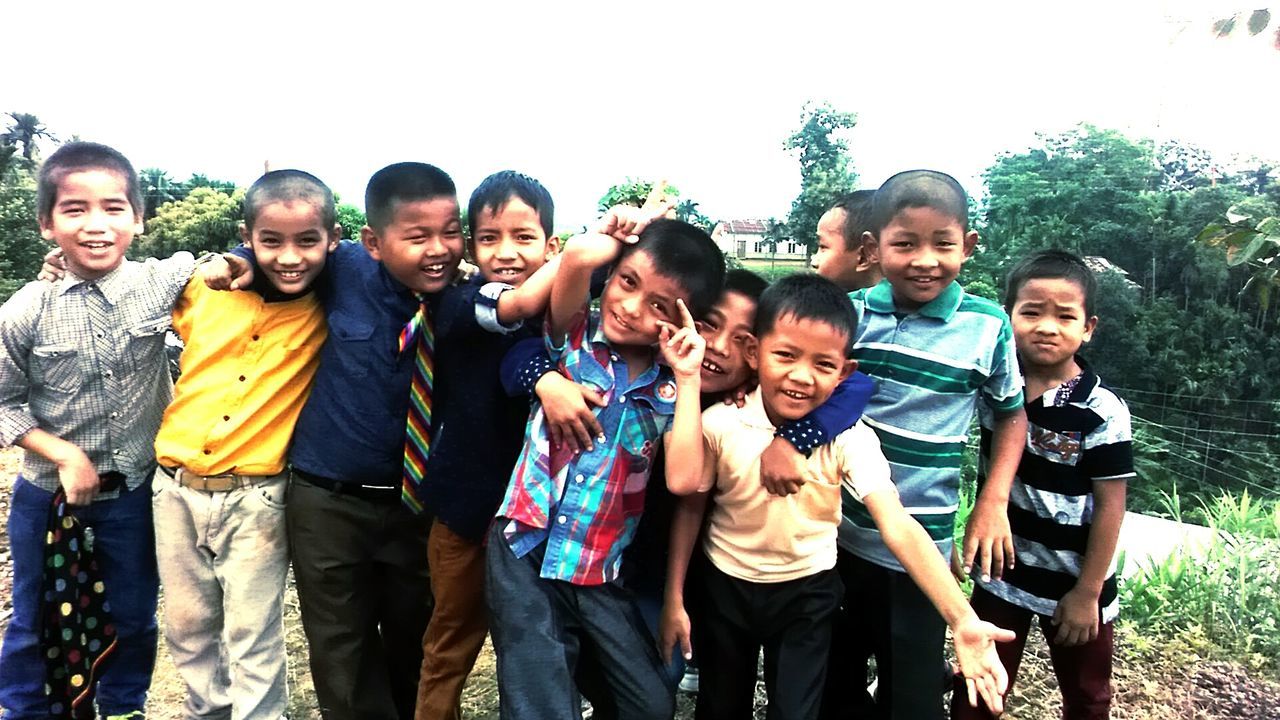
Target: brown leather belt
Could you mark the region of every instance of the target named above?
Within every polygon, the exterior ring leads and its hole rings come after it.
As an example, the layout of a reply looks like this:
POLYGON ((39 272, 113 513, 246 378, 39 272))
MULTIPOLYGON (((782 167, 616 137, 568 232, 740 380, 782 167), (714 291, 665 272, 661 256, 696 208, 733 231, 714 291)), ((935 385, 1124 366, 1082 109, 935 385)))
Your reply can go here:
POLYGON ((202 476, 192 473, 181 467, 175 469, 164 466, 160 466, 162 470, 176 481, 179 485, 196 490, 210 492, 226 492, 260 483, 271 476, 256 475, 222 474, 211 476, 202 476))

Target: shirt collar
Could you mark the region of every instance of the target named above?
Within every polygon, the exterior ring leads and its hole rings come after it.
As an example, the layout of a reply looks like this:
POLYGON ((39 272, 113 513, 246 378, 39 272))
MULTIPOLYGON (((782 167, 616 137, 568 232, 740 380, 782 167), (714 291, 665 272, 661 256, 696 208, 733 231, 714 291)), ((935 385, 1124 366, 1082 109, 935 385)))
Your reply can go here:
MULTIPOLYGON (((954 316, 960 305, 963 295, 963 289, 954 279, 937 297, 913 313, 947 322, 954 316)), ((886 278, 866 292, 866 306, 869 310, 882 314, 893 314, 898 312, 893 296, 892 287, 886 278)))
POLYGON ((773 431, 777 428, 769 419, 763 404, 762 393, 758 386, 756 389, 746 395, 744 404, 740 411, 739 420, 745 425, 754 428, 773 431))
POLYGON ((73 288, 80 285, 95 285, 110 305, 116 305, 129 288, 126 277, 126 267, 132 264, 132 261, 125 260, 118 266, 103 276, 94 280, 86 280, 76 275, 68 268, 57 288, 58 294, 64 294, 73 288))
POLYGON ((1069 395, 1066 399, 1066 404, 1082 404, 1086 402, 1093 391, 1100 382, 1099 378, 1086 361, 1080 355, 1074 355, 1074 361, 1082 371, 1078 375, 1070 379, 1065 383, 1050 388, 1040 398, 1042 404, 1046 407, 1054 406, 1058 394, 1067 383, 1075 382, 1069 395))

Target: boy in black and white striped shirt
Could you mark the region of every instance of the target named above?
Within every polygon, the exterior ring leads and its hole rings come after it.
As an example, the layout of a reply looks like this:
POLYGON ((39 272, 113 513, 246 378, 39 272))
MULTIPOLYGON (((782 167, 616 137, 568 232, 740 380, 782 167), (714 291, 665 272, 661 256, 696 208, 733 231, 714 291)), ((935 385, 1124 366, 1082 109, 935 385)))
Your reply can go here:
MULTIPOLYGON (((1015 563, 1001 575, 988 580, 977 577, 972 603, 980 618, 1019 633, 1016 641, 997 646, 1012 688, 1032 617, 1037 617, 1049 644, 1052 663, 1062 686, 1065 718, 1108 718, 1114 620, 1118 613, 1114 557, 1124 511, 1127 480, 1134 477, 1130 415, 1125 403, 1103 384, 1076 353, 1090 338, 1098 322, 1092 306, 1097 280, 1079 257, 1060 251, 1044 251, 1027 258, 1011 271, 1007 284, 1006 302, 1026 383, 1027 441, 1009 497, 1007 510, 1015 548, 1015 563)), ((952 718, 990 718, 990 711, 953 701, 952 718)), ((983 423, 983 457, 988 456, 991 433, 983 423)))

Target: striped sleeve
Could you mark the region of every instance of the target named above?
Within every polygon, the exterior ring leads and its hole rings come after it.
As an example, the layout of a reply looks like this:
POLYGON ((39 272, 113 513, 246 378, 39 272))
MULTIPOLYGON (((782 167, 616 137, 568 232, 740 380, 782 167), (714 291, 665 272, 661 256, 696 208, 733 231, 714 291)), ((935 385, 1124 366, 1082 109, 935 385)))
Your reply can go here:
POLYGON ((1091 480, 1124 480, 1136 476, 1133 464, 1131 418, 1127 405, 1116 395, 1106 387, 1099 387, 1089 398, 1090 409, 1102 419, 1101 423, 1082 439, 1082 468, 1091 480))
POLYGON ((1018 364, 1010 321, 1003 311, 1000 316, 1000 327, 998 339, 993 349, 991 373, 983 385, 982 392, 987 404, 998 414, 1014 412, 1024 405, 1023 388, 1024 384, 1018 364))

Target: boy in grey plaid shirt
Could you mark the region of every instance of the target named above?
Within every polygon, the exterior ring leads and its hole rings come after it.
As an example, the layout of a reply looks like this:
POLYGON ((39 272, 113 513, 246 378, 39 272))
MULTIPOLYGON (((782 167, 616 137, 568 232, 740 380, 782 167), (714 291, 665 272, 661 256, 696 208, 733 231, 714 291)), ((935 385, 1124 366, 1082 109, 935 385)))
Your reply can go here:
POLYGON ((61 486, 78 519, 91 528, 108 600, 117 647, 99 676, 97 695, 99 715, 110 717, 141 717, 156 653, 157 576, 149 485, 155 466, 153 445, 161 416, 173 393, 163 346, 173 305, 193 272, 194 257, 181 252, 166 260, 137 263, 123 258, 134 236, 142 230, 142 200, 135 171, 123 154, 103 145, 73 141, 53 153, 40 169, 37 193, 41 235, 61 248, 68 271, 62 281, 28 283, 0 308, 0 447, 15 445, 25 448, 24 468, 14 488, 8 525, 14 574, 13 612, 0 653, 0 705, 10 720, 50 716, 39 634, 45 532, 52 496, 61 486))

